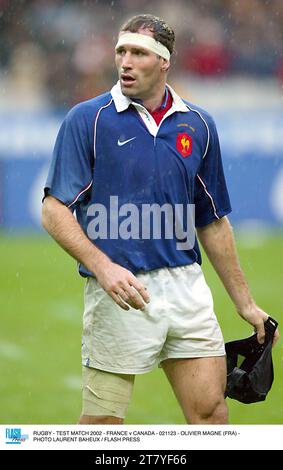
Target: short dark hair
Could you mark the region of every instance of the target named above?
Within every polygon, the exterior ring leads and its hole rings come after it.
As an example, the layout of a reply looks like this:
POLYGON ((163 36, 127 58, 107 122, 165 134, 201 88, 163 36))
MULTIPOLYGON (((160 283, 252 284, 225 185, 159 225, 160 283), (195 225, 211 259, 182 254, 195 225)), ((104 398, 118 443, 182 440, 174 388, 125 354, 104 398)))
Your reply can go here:
POLYGON ((172 28, 162 19, 153 15, 147 14, 143 14, 141 15, 137 15, 128 20, 122 27, 120 31, 129 31, 135 33, 139 31, 139 29, 149 29, 153 34, 154 39, 163 44, 169 51, 171 55, 174 52, 175 34, 172 28))

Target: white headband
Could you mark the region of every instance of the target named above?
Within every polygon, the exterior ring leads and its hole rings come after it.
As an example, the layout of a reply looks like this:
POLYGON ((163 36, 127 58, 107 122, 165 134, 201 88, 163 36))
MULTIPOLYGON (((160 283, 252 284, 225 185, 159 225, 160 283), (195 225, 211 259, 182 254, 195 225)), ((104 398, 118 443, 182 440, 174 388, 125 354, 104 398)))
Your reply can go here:
POLYGON ((114 50, 116 50, 121 46, 128 44, 139 46, 148 49, 162 57, 167 60, 170 60, 170 53, 168 49, 160 42, 156 41, 153 37, 147 35, 136 33, 129 32, 125 32, 120 35, 117 43, 114 50))

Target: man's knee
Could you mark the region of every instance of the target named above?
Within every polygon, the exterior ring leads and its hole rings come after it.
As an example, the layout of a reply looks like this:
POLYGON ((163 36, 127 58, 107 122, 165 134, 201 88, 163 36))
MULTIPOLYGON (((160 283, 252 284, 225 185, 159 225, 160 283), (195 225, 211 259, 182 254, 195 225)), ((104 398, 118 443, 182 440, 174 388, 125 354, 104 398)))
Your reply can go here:
POLYGON ((80 417, 78 424, 83 424, 88 425, 92 424, 93 425, 120 425, 124 423, 124 422, 123 418, 119 418, 114 416, 94 416, 82 414, 80 417))
POLYGON ((123 424, 123 423, 132 394, 135 375, 125 374, 118 374, 87 367, 83 367, 83 405, 82 414, 79 422, 82 424, 123 424))
POLYGON ((227 424, 228 420, 228 411, 226 403, 224 399, 223 397, 223 399, 216 401, 210 405, 211 406, 206 409, 204 409, 202 414, 201 415, 202 419, 207 421, 208 423, 221 424, 227 424))
POLYGON ((187 420, 192 424, 228 424, 228 409, 224 397, 218 397, 218 398, 202 401, 195 403, 195 405, 189 414, 188 413, 187 420))

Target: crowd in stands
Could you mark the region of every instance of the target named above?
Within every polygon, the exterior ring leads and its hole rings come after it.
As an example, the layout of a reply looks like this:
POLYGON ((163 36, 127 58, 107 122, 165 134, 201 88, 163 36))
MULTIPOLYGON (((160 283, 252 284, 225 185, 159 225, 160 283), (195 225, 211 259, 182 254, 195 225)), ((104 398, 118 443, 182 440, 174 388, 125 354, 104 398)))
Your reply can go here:
POLYGON ((24 96, 60 107, 69 107, 82 100, 106 91, 116 80, 113 49, 116 41, 119 28, 132 15, 140 13, 151 13, 162 17, 173 26, 177 37, 172 74, 189 74, 202 77, 226 77, 238 75, 250 75, 258 77, 275 77, 283 81, 283 0, 277 0, 134 0, 93 1, 61 0, 24 0, 16 1, 0 0, 0 81, 3 93, 9 94, 9 90, 14 90, 15 95, 24 96))

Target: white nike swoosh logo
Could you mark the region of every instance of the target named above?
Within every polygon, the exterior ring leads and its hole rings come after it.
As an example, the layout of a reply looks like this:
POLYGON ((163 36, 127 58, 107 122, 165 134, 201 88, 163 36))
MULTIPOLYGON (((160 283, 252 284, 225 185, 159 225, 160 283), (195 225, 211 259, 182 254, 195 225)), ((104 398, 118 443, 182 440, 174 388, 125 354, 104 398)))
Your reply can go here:
POLYGON ((120 141, 120 139, 118 139, 118 146, 122 146, 135 139, 136 139, 136 137, 132 137, 134 138, 131 138, 127 140, 123 141, 120 141))

